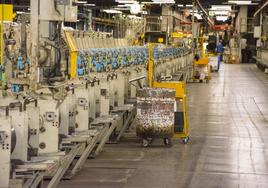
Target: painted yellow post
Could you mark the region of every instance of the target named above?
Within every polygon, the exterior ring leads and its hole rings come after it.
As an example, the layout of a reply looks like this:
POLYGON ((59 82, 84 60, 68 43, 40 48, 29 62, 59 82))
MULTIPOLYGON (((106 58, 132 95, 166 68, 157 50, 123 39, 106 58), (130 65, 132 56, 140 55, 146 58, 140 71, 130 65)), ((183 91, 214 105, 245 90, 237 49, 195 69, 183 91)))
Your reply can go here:
POLYGON ((70 70, 69 75, 70 73, 70 78, 72 79, 76 78, 77 66, 78 49, 77 48, 75 45, 74 41, 71 35, 68 31, 65 31, 65 34, 67 42, 70 52, 70 70))
POLYGON ((1 60, 0 65, 4 64, 3 63, 3 59, 4 61, 3 54, 4 56, 4 51, 3 47, 4 49, 3 38, 4 37, 3 34, 4 31, 3 26, 4 28, 4 23, 2 22, 4 22, 3 18, 4 18, 3 14, 4 14, 3 6, 1 5, 0 4, 1 8, 1 23, 0 28, 1 26, 0 35, 1 35, 0 40, 0 46, 1 50, 0 48, 1 57, 0 62, 1 60))
POLYGON ((0 62, 1 60, 0 65, 3 64, 4 60, 4 41, 3 37, 4 33, 4 21, 13 21, 13 19, 15 16, 15 14, 13 12, 13 5, 9 4, 0 4, 0 17, 1 23, 0 28, 1 26, 0 31, 0 36, 1 34, 0 40, 0 49, 1 47, 0 51, 1 55, 0 62))
POLYGON ((153 45, 151 44, 149 44, 148 49, 148 55, 149 59, 148 64, 148 77, 149 87, 153 87, 153 70, 154 72, 153 68, 154 64, 153 55, 153 45))
MULTIPOLYGON (((0 65, 3 65, 4 63, 4 21, 13 21, 13 19, 15 16, 15 14, 13 12, 13 5, 9 4, 0 4, 0 22, 1 20, 0 27, 0 65)), ((1 86, 2 84, 2 90, 4 89, 5 81, 6 83, 6 78, 5 73, 2 73, 0 72, 2 79, 1 86)))
POLYGON ((4 33, 4 21, 13 21, 14 16, 15 16, 13 12, 13 5, 9 4, 0 4, 0 19, 1 21, 0 28, 1 26, 0 31, 0 36, 1 34, 0 41, 0 57, 1 55, 0 62, 1 60, 0 64, 1 66, 4 62, 4 41, 3 37, 4 33))

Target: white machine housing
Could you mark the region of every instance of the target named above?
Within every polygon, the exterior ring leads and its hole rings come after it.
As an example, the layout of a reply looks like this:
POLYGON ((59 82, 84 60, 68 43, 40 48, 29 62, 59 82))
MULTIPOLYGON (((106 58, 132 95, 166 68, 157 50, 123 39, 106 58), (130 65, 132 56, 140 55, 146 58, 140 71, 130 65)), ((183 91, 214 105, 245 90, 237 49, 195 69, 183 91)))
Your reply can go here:
POLYGON ((39 6, 42 10, 41 12, 40 10, 39 20, 46 21, 60 21, 73 22, 77 22, 77 4, 78 0, 40 0, 40 4, 39 6))
POLYGON ((71 93, 68 93, 68 94, 61 104, 60 105, 60 125, 59 130, 60 134, 67 135, 69 135, 71 129, 74 130, 75 130, 76 118, 77 106, 75 98, 75 94, 71 93))
POLYGON ((57 105, 57 101, 51 98, 53 97, 48 97, 47 100, 43 99, 39 99, 38 102, 40 109, 40 114, 41 122, 40 126, 39 143, 39 147, 38 154, 43 154, 54 153, 58 152, 59 132, 59 110, 57 105))
POLYGON ((10 172, 10 168, 11 148, 11 126, 12 120, 10 116, 0 115, 0 187, 3 188, 8 188, 9 186, 10 172))
POLYGON ((23 111, 21 112, 17 109, 11 109, 10 108, 9 113, 12 118, 12 126, 15 130, 16 138, 16 145, 14 150, 12 153, 11 158, 14 159, 18 159, 23 161, 27 161, 28 153, 28 130, 29 124, 28 119, 28 115, 27 111, 23 111))

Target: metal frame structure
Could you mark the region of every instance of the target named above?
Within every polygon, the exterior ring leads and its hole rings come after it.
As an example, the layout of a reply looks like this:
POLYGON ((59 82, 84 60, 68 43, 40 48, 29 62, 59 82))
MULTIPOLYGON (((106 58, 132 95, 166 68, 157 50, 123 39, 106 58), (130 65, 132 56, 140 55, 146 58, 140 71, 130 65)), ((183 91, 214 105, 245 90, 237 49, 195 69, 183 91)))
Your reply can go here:
POLYGON ((153 50, 153 46, 151 43, 148 48, 149 52, 148 72, 148 75, 149 87, 162 88, 175 89, 176 93, 176 101, 182 101, 182 105, 183 115, 184 119, 183 132, 175 133, 175 137, 181 138, 182 139, 184 143, 188 143, 189 139, 189 129, 187 113, 186 100, 186 96, 185 83, 183 82, 178 81, 174 82, 170 81, 171 82, 162 82, 154 81, 154 75, 153 77, 154 71, 154 67, 153 50))

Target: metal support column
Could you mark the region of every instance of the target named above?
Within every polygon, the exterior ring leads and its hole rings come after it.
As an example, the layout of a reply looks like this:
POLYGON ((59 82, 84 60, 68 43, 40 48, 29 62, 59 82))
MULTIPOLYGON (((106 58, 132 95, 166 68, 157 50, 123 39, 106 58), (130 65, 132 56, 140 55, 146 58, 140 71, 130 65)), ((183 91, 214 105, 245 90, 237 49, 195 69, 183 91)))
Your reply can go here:
POLYGON ((30 60, 31 64, 30 77, 30 89, 31 91, 35 91, 37 89, 38 75, 38 62, 39 44, 39 7, 39 0, 31 0, 30 4, 31 12, 31 20, 30 18, 31 24, 31 30, 32 46, 30 60))

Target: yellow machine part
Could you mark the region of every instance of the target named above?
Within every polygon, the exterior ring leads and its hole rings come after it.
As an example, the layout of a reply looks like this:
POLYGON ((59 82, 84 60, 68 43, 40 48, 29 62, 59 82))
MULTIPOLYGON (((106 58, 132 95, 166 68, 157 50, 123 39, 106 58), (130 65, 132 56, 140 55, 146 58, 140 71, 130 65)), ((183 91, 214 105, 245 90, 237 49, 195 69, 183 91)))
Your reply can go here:
POLYGON ((13 13, 13 5, 11 4, 0 4, 0 19, 1 23, 0 28, 0 36, 1 34, 0 41, 0 54, 1 52, 0 57, 1 55, 0 60, 0 64, 2 64, 4 59, 4 41, 3 37, 4 33, 4 21, 13 21, 13 17, 14 18, 16 14, 13 13))
POLYGON ((158 38, 158 43, 163 43, 164 42, 164 38, 158 38))
POLYGON ((209 61, 208 57, 205 56, 205 57, 200 58, 197 62, 195 59, 194 63, 197 65, 208 65, 209 61))
POLYGON ((178 32, 174 32, 171 34, 172 38, 186 38, 191 36, 192 35, 188 33, 178 32))
POLYGON ((176 93, 176 98, 180 99, 181 98, 185 97, 186 90, 185 89, 185 83, 183 82, 153 82, 153 87, 160 88, 175 89, 176 93))
POLYGON ((71 34, 67 31, 65 31, 65 35, 66 39, 70 52, 70 72, 69 70, 70 78, 72 79, 76 78, 77 66, 78 49, 77 48, 75 45, 74 40, 71 34))
MULTIPOLYGON (((0 22, 1 20, 0 27, 0 65, 3 64, 4 60, 4 26, 4 21, 12 21, 16 14, 13 13, 13 5, 11 4, 0 4, 0 22)), ((2 78, 2 82, 1 80, 0 85, 4 86, 6 83, 6 78, 5 73, 0 73, 2 78)), ((2 87, 2 91, 4 88, 5 87, 2 87)))
POLYGON ((16 14, 13 13, 13 5, 11 4, 0 4, 0 20, 7 21, 13 21, 13 17, 14 18, 16 14))

